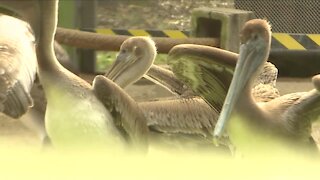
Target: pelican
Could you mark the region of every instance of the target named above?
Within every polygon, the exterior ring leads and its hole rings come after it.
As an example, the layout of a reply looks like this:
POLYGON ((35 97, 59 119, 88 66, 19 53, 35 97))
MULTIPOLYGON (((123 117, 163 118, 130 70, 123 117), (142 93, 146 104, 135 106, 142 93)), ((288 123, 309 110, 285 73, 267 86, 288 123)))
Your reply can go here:
MULTIPOLYGON (((264 148, 267 148, 267 152, 273 153, 283 148, 293 150, 297 150, 316 146, 310 145, 310 137, 311 123, 319 117, 320 109, 320 95, 318 90, 313 90, 306 92, 295 93, 282 96, 265 103, 257 103, 253 98, 251 94, 252 85, 257 73, 267 59, 270 51, 271 35, 271 30, 270 26, 266 20, 256 19, 246 22, 241 32, 241 39, 240 54, 232 81, 224 104, 214 131, 214 136, 218 137, 222 134, 225 124, 228 124, 227 128, 230 139, 235 146, 239 149, 241 153, 258 151, 260 150, 264 152, 264 148), (232 122, 228 122, 232 118, 232 122), (276 150, 277 147, 281 148, 276 150)), ((313 78, 316 89, 318 88, 319 76, 313 78)))
MULTIPOLYGON (((144 102, 140 102, 139 105, 145 116, 148 121, 147 123, 150 130, 167 134, 186 134, 206 137, 208 130, 206 129, 213 127, 212 121, 213 123, 217 117, 218 112, 213 108, 212 108, 200 98, 182 98, 180 99, 170 99, 158 101, 144 102), (190 114, 183 117, 178 117, 186 112, 187 108, 192 111, 187 113, 190 114), (195 106, 198 108, 193 108, 195 106)), ((157 54, 155 43, 151 38, 145 37, 131 37, 122 43, 116 59, 105 76, 113 81, 121 87, 124 88, 138 80, 145 75, 152 65, 157 54)), ((161 70, 161 72, 166 72, 165 70, 161 70)), ((154 69, 159 67, 153 67, 154 69)), ((177 79, 176 82, 180 82, 177 79)))
MULTIPOLYGON (((196 95, 189 86, 176 77, 173 72, 157 66, 153 64, 155 58, 157 53, 154 41, 148 37, 132 37, 124 41, 120 48, 119 53, 116 59, 109 69, 105 76, 117 83, 120 87, 124 88, 135 82, 142 77, 146 77, 154 82, 163 86, 174 93, 179 94, 176 98, 156 100, 155 101, 139 102, 139 105, 147 119, 148 126, 153 135, 167 136, 171 138, 176 137, 189 141, 195 137, 199 143, 212 144, 212 131, 219 114, 219 102, 211 106, 202 98, 196 95)), ((213 66, 214 61, 211 59, 218 59, 222 63, 231 62, 230 71, 225 75, 215 79, 210 85, 214 88, 219 89, 227 88, 229 83, 228 79, 232 74, 231 66, 236 59, 236 54, 215 48, 192 45, 179 45, 172 50, 169 54, 170 61, 174 58, 176 62, 182 55, 193 53, 194 56, 206 58, 209 65, 205 67, 213 66)), ((270 87, 275 86, 275 82, 277 71, 275 67, 268 62, 256 83, 261 86, 261 84, 270 84, 270 87), (265 74, 272 75, 271 78, 265 74)), ((257 85, 254 90, 256 96, 261 100, 262 96, 266 96, 266 92, 263 92, 257 85)), ((210 76, 206 76, 202 81, 211 81, 210 76)), ((212 100, 216 102, 220 99, 225 99, 221 93, 221 97, 212 100)), ((220 92, 209 92, 212 94, 217 94, 220 92)), ((267 97, 272 98, 272 96, 267 97)))
MULTIPOLYGON (((237 61, 238 55, 235 53, 217 48, 199 45, 187 44, 182 45, 177 45, 169 52, 168 61, 171 66, 174 73, 185 85, 191 88, 193 92, 199 95, 204 99, 212 106, 218 109, 220 112, 228 90, 234 71, 235 66, 237 61)), ((257 101, 265 102, 277 97, 279 97, 279 91, 275 88, 278 71, 274 65, 266 61, 263 66, 263 67, 254 83, 252 94, 257 101)))
MULTIPOLYGON (((37 48, 38 68, 39 78, 44 90, 47 101, 47 106, 45 118, 46 129, 53 145, 58 148, 66 148, 73 147, 90 148, 100 146, 116 150, 126 148, 128 143, 143 150, 147 149, 147 135, 148 131, 144 117, 142 113, 133 100, 111 81, 102 76, 98 76, 94 79, 93 86, 61 66, 54 54, 54 35, 56 30, 58 7, 58 0, 50 0, 44 1, 41 0, 37 1, 30 1, 30 6, 35 8, 32 15, 26 16, 38 20, 31 24, 37 34, 37 48)), ((15 9, 15 5, 9 2, 4 6, 15 9)), ((18 13, 24 10, 17 8, 18 13)))
MULTIPOLYGON (((46 102, 42 88, 36 76, 37 64, 35 46, 35 38, 32 29, 28 23, 15 17, 1 14, 0 19, 1 28, 0 32, 1 40, 1 59, 1 68, 3 72, 1 75, 1 91, 4 95, 1 105, 4 109, 3 112, 7 115, 13 118, 19 118, 23 124, 33 131, 35 131, 42 141, 46 138, 46 133, 44 125, 44 117, 46 102)), ((62 64, 70 69, 74 70, 67 54, 57 42, 55 42, 54 46, 57 57, 62 64)), ((10 14, 15 15, 12 12, 10 14)))
MULTIPOLYGON (((46 145, 50 145, 51 144, 45 128, 45 114, 47 101, 44 94, 42 85, 41 84, 38 77, 36 77, 35 81, 31 89, 30 95, 31 95, 33 102, 33 106, 29 109, 27 113, 20 118, 20 119, 23 124, 37 135, 44 146, 46 145)), ((78 73, 77 72, 71 61, 67 52, 63 49, 61 45, 56 42, 54 42, 54 48, 55 54, 58 60, 63 66, 69 70, 74 73, 78 73)))
POLYGON ((0 111, 13 118, 20 118, 34 104, 30 95, 30 91, 36 76, 37 64, 35 49, 35 39, 33 32, 28 24, 20 19, 2 14, 0 14, 0 27, 1 25, 0 34, 0 111))

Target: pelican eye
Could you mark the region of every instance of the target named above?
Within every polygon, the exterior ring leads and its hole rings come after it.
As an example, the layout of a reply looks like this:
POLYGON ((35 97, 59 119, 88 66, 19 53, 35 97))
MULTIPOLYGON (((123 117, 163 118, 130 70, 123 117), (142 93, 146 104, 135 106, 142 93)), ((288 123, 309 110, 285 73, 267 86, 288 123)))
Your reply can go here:
POLYGON ((127 53, 127 49, 123 49, 119 52, 124 54, 127 53))

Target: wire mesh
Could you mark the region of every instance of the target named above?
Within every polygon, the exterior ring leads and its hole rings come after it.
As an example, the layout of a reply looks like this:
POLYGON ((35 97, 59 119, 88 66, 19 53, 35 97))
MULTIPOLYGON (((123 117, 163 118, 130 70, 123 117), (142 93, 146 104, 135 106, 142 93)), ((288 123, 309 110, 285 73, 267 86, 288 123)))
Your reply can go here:
POLYGON ((320 0, 235 0, 235 8, 245 10, 253 11, 257 18, 265 18, 271 22, 272 26, 273 32, 294 33, 303 33, 320 34, 320 0))

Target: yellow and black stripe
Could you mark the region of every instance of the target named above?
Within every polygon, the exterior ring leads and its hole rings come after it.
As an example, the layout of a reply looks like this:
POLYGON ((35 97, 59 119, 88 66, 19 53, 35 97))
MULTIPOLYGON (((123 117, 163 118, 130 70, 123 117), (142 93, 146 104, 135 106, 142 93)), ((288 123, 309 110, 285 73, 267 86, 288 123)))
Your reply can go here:
MULTIPOLYGON (((273 33, 272 38, 272 49, 277 49, 300 50, 320 49, 320 34, 299 34, 279 33, 273 33)), ((117 35, 140 36, 161 37, 178 38, 188 38, 190 33, 189 31, 171 30, 154 30, 132 29, 96 29, 96 32, 99 33, 109 35, 117 35)))
POLYGON ((189 37, 189 33, 188 31, 170 30, 151 30, 133 29, 96 29, 96 32, 99 33, 109 35, 120 35, 137 36, 141 36, 160 37, 179 38, 187 38, 189 37))
POLYGON ((292 50, 302 50, 319 49, 320 51, 320 34, 296 34, 278 33, 273 33, 272 38, 272 48, 278 48, 292 50))

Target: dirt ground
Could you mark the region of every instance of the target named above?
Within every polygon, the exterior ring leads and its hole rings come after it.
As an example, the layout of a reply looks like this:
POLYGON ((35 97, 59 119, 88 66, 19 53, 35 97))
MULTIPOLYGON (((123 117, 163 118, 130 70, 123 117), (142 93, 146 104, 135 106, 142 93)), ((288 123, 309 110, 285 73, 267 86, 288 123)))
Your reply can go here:
POLYGON ((97 1, 97 7, 96 11, 97 15, 97 27, 117 28, 124 29, 128 28, 133 29, 174 29, 185 30, 190 29, 190 21, 191 13, 194 8, 202 7, 206 7, 210 8, 217 7, 233 8, 233 4, 234 0, 199 0, 195 1, 191 0, 134 0, 136 1, 128 0, 110 0, 104 1, 100 0, 102 1, 97 1))
MULTIPOLYGON (((13 146, 13 147, 17 144, 29 145, 38 146, 40 145, 39 139, 33 132, 28 129, 18 120, 11 119, 5 116, 0 114, 0 143, 4 142, 8 146, 13 146)), ((126 90, 132 97, 138 101, 142 101, 145 100, 172 96, 172 94, 165 89, 159 86, 149 83, 145 83, 146 79, 128 87, 126 90)), ((296 79, 298 78, 279 78, 277 85, 282 95, 285 94, 294 92, 307 91, 312 89, 312 85, 310 82, 310 78, 296 79)), ((314 124, 312 135, 320 146, 320 123, 314 124)))

